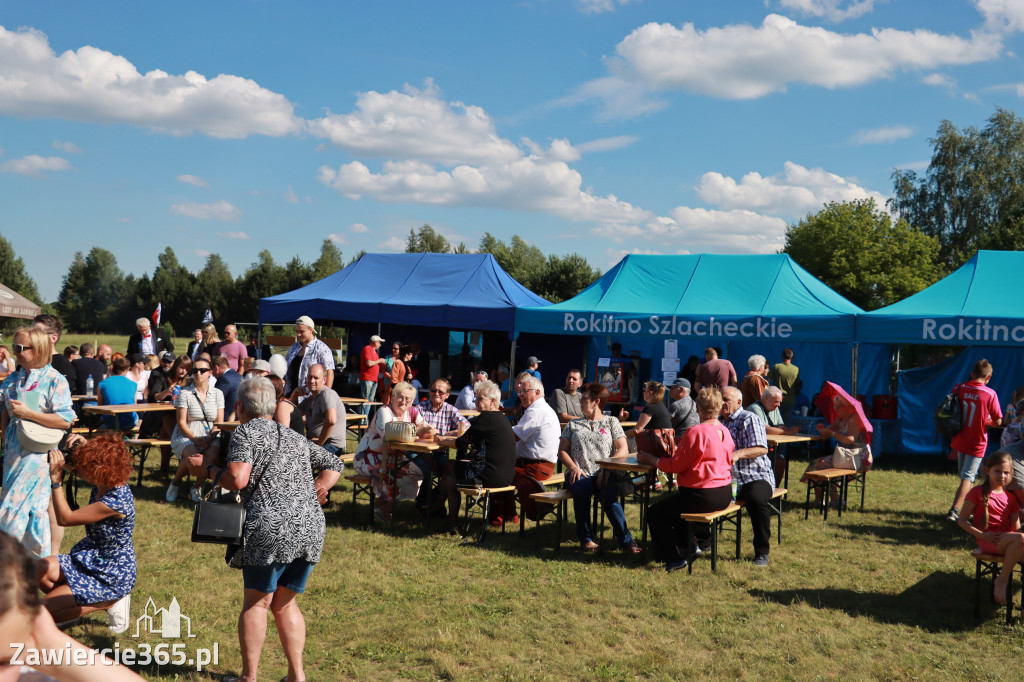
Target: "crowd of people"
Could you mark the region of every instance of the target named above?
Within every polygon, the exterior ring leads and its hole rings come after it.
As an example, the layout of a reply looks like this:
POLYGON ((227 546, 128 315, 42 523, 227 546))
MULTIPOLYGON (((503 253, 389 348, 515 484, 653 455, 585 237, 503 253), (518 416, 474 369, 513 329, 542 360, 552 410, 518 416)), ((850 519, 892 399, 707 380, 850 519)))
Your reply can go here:
MULTIPOLYGON (((302 680, 305 625, 297 600, 321 555, 326 528, 321 504, 340 476, 347 435, 346 407, 334 385, 340 368, 308 315, 295 320, 295 342, 281 355, 256 340, 242 345, 235 326, 196 328, 184 354, 175 356, 173 342, 163 330, 140 317, 124 354, 87 343, 55 353, 62 331, 59 318, 44 314, 14 334, 12 349, 0 345, 4 477, 0 501, 0 554, 21 566, 33 561, 32 587, 22 599, 25 626, 53 639, 53 626, 102 610, 113 632, 125 630, 137 571, 133 546, 135 507, 130 487, 131 457, 117 432, 103 431, 89 439, 63 435, 83 416, 72 394, 103 404, 173 403, 173 412, 149 413, 139 422, 140 434, 169 441, 160 470, 171 478, 164 499, 175 502, 186 473, 194 477, 190 500, 199 501, 206 481, 215 489, 238 492, 247 513, 242 546, 229 554, 228 563, 242 572, 243 598, 238 624, 243 680, 256 680, 269 612, 275 620, 289 666, 287 680, 302 680), (92 487, 88 505, 72 510, 62 488, 66 471, 92 487), (64 526, 84 525, 85 537, 61 555, 64 526), (230 435, 216 426, 226 420, 240 423, 230 435)), ((393 343, 383 359, 378 352, 386 340, 373 334, 358 359, 359 390, 368 403, 382 403, 370 416, 353 458, 356 471, 371 478, 376 523, 391 524, 395 501, 410 499, 421 512, 440 514, 448 532, 459 535, 460 486, 515 487, 519 494, 495 495, 487 522, 496 526, 544 513, 530 498, 560 468, 573 501, 580 552, 599 550, 591 514, 596 503, 609 520, 616 543, 627 554, 640 554, 621 501, 632 481, 600 467, 597 460, 628 455, 633 440, 638 462, 653 467, 670 491, 653 502, 646 517, 654 557, 670 572, 686 567, 707 552, 708 529, 685 522, 680 514, 717 511, 740 499, 753 522, 753 565, 769 566, 771 497, 785 467, 784 448, 770 449, 768 437, 798 433, 791 417, 809 407, 825 417, 817 430, 836 445, 829 456, 812 461, 807 470, 836 467, 862 471, 872 466, 871 429, 858 401, 828 381, 812 402, 805 398, 791 349, 772 367, 763 355, 752 355, 742 378, 716 348, 706 348, 703 362, 692 356, 673 383, 643 382, 641 404, 611 407, 608 387, 571 368, 563 384, 546 397, 538 358, 531 355, 515 378, 504 364, 491 373, 476 367, 456 395, 445 377, 424 386, 417 345, 393 343), (408 457, 390 447, 391 433, 403 431, 441 446, 432 454, 408 457)), ((987 387, 993 368, 980 360, 968 381, 955 388, 970 417, 951 443, 960 460, 960 482, 950 514, 988 552, 1024 558, 1019 512, 1024 500, 1024 441, 1018 436, 984 460, 988 426, 1004 421, 997 396, 987 387)), ((1024 412, 1024 387, 1007 408, 1007 433, 1024 412)), ((129 412, 96 427, 126 430, 136 425, 137 416, 129 412)), ((996 582, 997 601, 1009 578, 1005 569, 996 582)))

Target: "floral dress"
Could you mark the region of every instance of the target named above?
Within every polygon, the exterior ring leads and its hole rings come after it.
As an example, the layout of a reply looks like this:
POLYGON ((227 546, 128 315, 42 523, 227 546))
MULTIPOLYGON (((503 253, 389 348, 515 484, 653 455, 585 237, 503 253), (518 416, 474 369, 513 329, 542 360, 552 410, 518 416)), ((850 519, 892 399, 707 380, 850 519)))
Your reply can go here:
MULTIPOLYGON (((371 476, 374 494, 385 503, 397 499, 415 499, 423 473, 407 459, 404 453, 392 449, 384 441, 385 425, 389 422, 398 420, 389 406, 381 406, 360 442, 354 460, 354 467, 359 474, 371 476)), ((415 407, 411 407, 400 421, 410 421, 418 428, 425 422, 415 407)))
POLYGON ((26 402, 38 401, 35 410, 59 416, 70 424, 76 419, 72 408, 71 393, 66 379, 49 364, 41 368, 28 371, 21 367, 0 384, 0 398, 10 418, 4 437, 5 451, 2 492, 0 492, 0 529, 20 541, 27 551, 35 558, 50 556, 50 529, 48 511, 50 500, 50 483, 47 453, 28 452, 23 449, 17 437, 17 425, 20 420, 13 417, 11 400, 22 400, 26 402))
POLYGON ((89 503, 101 502, 116 512, 123 514, 124 518, 111 517, 85 526, 86 536, 72 547, 70 554, 59 554, 58 561, 77 604, 84 605, 117 600, 132 592, 136 579, 136 560, 132 540, 135 518, 135 508, 133 495, 127 485, 120 485, 97 497, 98 490, 93 487, 89 503))

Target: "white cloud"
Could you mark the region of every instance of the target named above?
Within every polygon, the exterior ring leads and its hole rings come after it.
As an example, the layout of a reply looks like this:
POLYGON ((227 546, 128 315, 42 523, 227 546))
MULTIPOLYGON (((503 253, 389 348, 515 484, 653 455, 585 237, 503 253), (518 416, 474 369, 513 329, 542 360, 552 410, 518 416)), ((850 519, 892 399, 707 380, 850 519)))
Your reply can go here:
POLYGON ((176 177, 177 181, 182 183, 191 185, 202 188, 209 187, 208 183, 196 176, 188 174, 181 174, 176 177))
POLYGON ((904 125, 894 125, 871 129, 858 131, 850 140, 851 144, 858 145, 888 143, 907 138, 913 135, 915 131, 912 127, 904 125))
POLYGON ((313 135, 325 138, 356 156, 377 158, 395 158, 442 163, 448 165, 463 163, 494 163, 513 160, 522 156, 522 151, 509 141, 498 137, 492 120, 480 107, 442 100, 438 89, 428 80, 422 91, 407 85, 404 92, 377 93, 372 91, 359 94, 354 113, 342 115, 333 114, 308 122, 308 128, 313 135))
POLYGON ((409 161, 383 163, 382 173, 375 173, 357 160, 336 169, 324 166, 319 169, 318 179, 348 198, 358 199, 365 195, 386 203, 409 203, 439 206, 479 206, 545 213, 574 221, 621 224, 641 222, 650 218, 650 213, 610 195, 602 197, 582 189, 581 175, 563 162, 543 159, 531 156, 508 163, 479 166, 457 166, 450 171, 440 170, 428 164, 409 161))
POLYGON ((377 244, 377 248, 382 251, 389 252, 404 252, 407 245, 407 240, 401 237, 393 236, 384 241, 377 244))
POLYGON ((299 197, 295 193, 289 184, 287 191, 283 193, 283 197, 287 203, 299 203, 299 197))
MULTIPOLYGON (((643 225, 619 226, 600 226, 593 229, 594 234, 620 243, 627 240, 631 242, 646 241, 660 245, 671 244, 686 244, 685 252, 744 253, 768 253, 777 251, 783 246, 786 221, 781 218, 769 216, 746 210, 723 211, 679 206, 672 210, 672 217, 660 217, 649 221, 643 225)), ((630 252, 643 253, 645 249, 634 247, 630 252)))
POLYGON ((47 172, 70 170, 72 166, 66 159, 59 157, 44 157, 37 155, 29 155, 23 158, 10 160, 0 165, 0 171, 19 174, 30 177, 41 178, 47 172))
POLYGON ((348 240, 346 236, 342 234, 338 233, 332 233, 327 235, 327 239, 335 243, 340 244, 347 244, 348 240))
POLYGON ((630 146, 637 142, 639 138, 633 135, 620 135, 622 136, 609 137, 575 145, 576 150, 583 154, 595 152, 601 152, 610 151, 630 146))
POLYGON ((248 234, 243 231, 230 231, 225 233, 220 232, 216 233, 217 236, 226 237, 230 239, 239 240, 247 240, 251 238, 248 234))
POLYGON ((349 231, 355 233, 367 233, 370 229, 364 224, 356 222, 349 226, 349 231))
POLYGON ((940 66, 966 64, 995 59, 1003 52, 1002 40, 995 35, 975 32, 969 39, 922 30, 873 29, 871 33, 841 34, 818 27, 803 26, 788 18, 771 13, 758 27, 740 24, 698 31, 691 22, 678 27, 668 24, 649 23, 634 30, 616 46, 617 57, 605 58, 611 76, 583 86, 582 91, 604 82, 607 92, 600 96, 607 101, 610 112, 622 107, 621 98, 629 96, 622 90, 642 85, 651 90, 679 90, 728 99, 754 99, 785 90, 792 83, 829 88, 854 87, 901 72, 936 68, 940 66))
POLYGON ((582 12, 590 14, 604 13, 614 11, 618 5, 623 5, 628 4, 631 0, 578 0, 579 5, 582 12))
POLYGON ((57 118, 89 122, 130 124, 179 135, 197 132, 220 138, 242 138, 254 134, 280 136, 298 132, 300 125, 293 113, 294 107, 283 95, 267 90, 251 80, 234 75, 222 74, 210 79, 192 70, 177 76, 157 69, 141 75, 126 58, 89 45, 57 55, 50 46, 46 34, 34 29, 10 31, 0 27, 0 113, 27 118, 57 118))
POLYGON ((211 254, 211 252, 206 250, 200 249, 193 249, 193 253, 198 256, 202 258, 208 258, 211 254))
POLYGON ((62 142, 58 140, 54 140, 51 145, 54 149, 71 154, 80 154, 84 152, 79 146, 72 142, 68 141, 62 142))
POLYGON ((914 161, 901 164, 897 164, 893 167, 903 170, 911 170, 915 172, 921 172, 927 170, 931 162, 927 160, 921 160, 919 161, 914 161))
POLYGON ((237 222, 241 216, 241 210, 225 200, 219 200, 211 203, 205 204, 193 202, 188 202, 171 206, 171 212, 176 214, 199 219, 213 219, 228 222, 237 222))
POLYGON ((784 8, 797 11, 805 15, 826 18, 833 22, 839 22, 851 18, 856 18, 873 10, 874 0, 853 0, 849 2, 843 2, 843 0, 779 0, 779 5, 784 8))
POLYGON ((1006 33, 1017 32, 1024 30, 1024 4, 1018 0, 973 0, 978 10, 986 20, 986 28, 1006 33))
POLYGON ((937 87, 941 87, 952 90, 956 87, 956 81, 952 77, 945 74, 933 73, 922 78, 922 83, 937 87))
POLYGON ((820 168, 809 169, 792 162, 786 162, 782 173, 770 176, 763 176, 756 172, 746 173, 739 182, 716 172, 707 172, 702 176, 696 191, 701 199, 725 209, 737 209, 793 217, 818 210, 829 201, 845 201, 869 197, 874 198, 877 204, 884 205, 885 197, 879 193, 865 189, 854 182, 820 168))
POLYGON ((609 76, 589 81, 576 88, 572 93, 554 101, 552 106, 573 106, 596 100, 601 104, 597 116, 598 120, 613 120, 637 118, 664 109, 668 104, 652 94, 645 84, 639 81, 617 76, 609 76))

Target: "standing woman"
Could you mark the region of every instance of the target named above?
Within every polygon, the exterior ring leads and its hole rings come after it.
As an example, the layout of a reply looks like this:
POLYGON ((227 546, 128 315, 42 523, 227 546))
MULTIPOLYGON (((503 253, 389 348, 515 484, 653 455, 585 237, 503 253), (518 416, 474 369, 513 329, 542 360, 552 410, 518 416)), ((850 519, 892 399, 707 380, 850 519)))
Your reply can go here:
POLYGON ((3 428, 6 453, 4 460, 3 487, 0 497, 0 529, 21 542, 28 552, 37 559, 51 555, 51 531, 48 510, 50 502, 49 470, 46 451, 34 452, 23 447, 17 434, 20 422, 32 422, 54 429, 69 429, 74 419, 70 390, 66 379, 51 366, 52 346, 49 335, 40 329, 22 327, 15 333, 13 347, 19 366, 0 386, 0 392, 5 408, 0 414, 0 424, 3 428))
POLYGON ((324 342, 316 338, 314 323, 310 317, 303 315, 296 320, 295 327, 296 342, 290 347, 285 357, 286 368, 285 381, 285 393, 294 403, 298 404, 309 391, 306 387, 309 368, 316 364, 322 364, 327 371, 326 382, 328 387, 333 387, 334 370, 335 366, 333 353, 324 342))
MULTIPOLYGON (((174 402, 177 423, 171 438, 171 446, 174 453, 179 457, 180 463, 173 480, 169 485, 165 498, 169 502, 174 502, 177 498, 181 481, 187 470, 187 458, 197 454, 205 454, 210 461, 218 461, 220 447, 217 429, 213 423, 224 421, 224 404, 223 393, 218 389, 209 386, 211 364, 203 358, 192 363, 193 384, 181 390, 174 402)), ((198 474, 191 492, 192 502, 198 502, 205 474, 198 474)))
MULTIPOLYGON (((393 344, 390 355, 386 358, 386 362, 384 366, 381 370, 378 394, 382 403, 385 405, 390 405, 392 389, 396 382, 393 379, 395 366, 402 364, 400 359, 401 349, 400 343, 396 341, 393 344)), ((402 372, 404 377, 404 368, 402 372)))

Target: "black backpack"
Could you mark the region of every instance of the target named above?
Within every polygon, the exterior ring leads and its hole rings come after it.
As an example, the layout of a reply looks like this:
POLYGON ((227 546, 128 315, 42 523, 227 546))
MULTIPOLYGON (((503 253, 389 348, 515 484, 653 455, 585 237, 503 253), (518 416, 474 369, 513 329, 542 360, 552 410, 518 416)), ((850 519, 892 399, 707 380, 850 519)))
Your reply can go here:
POLYGON ((963 414, 962 403, 958 392, 962 384, 955 387, 934 410, 934 421, 936 430, 939 435, 951 437, 955 436, 963 429, 963 414))

